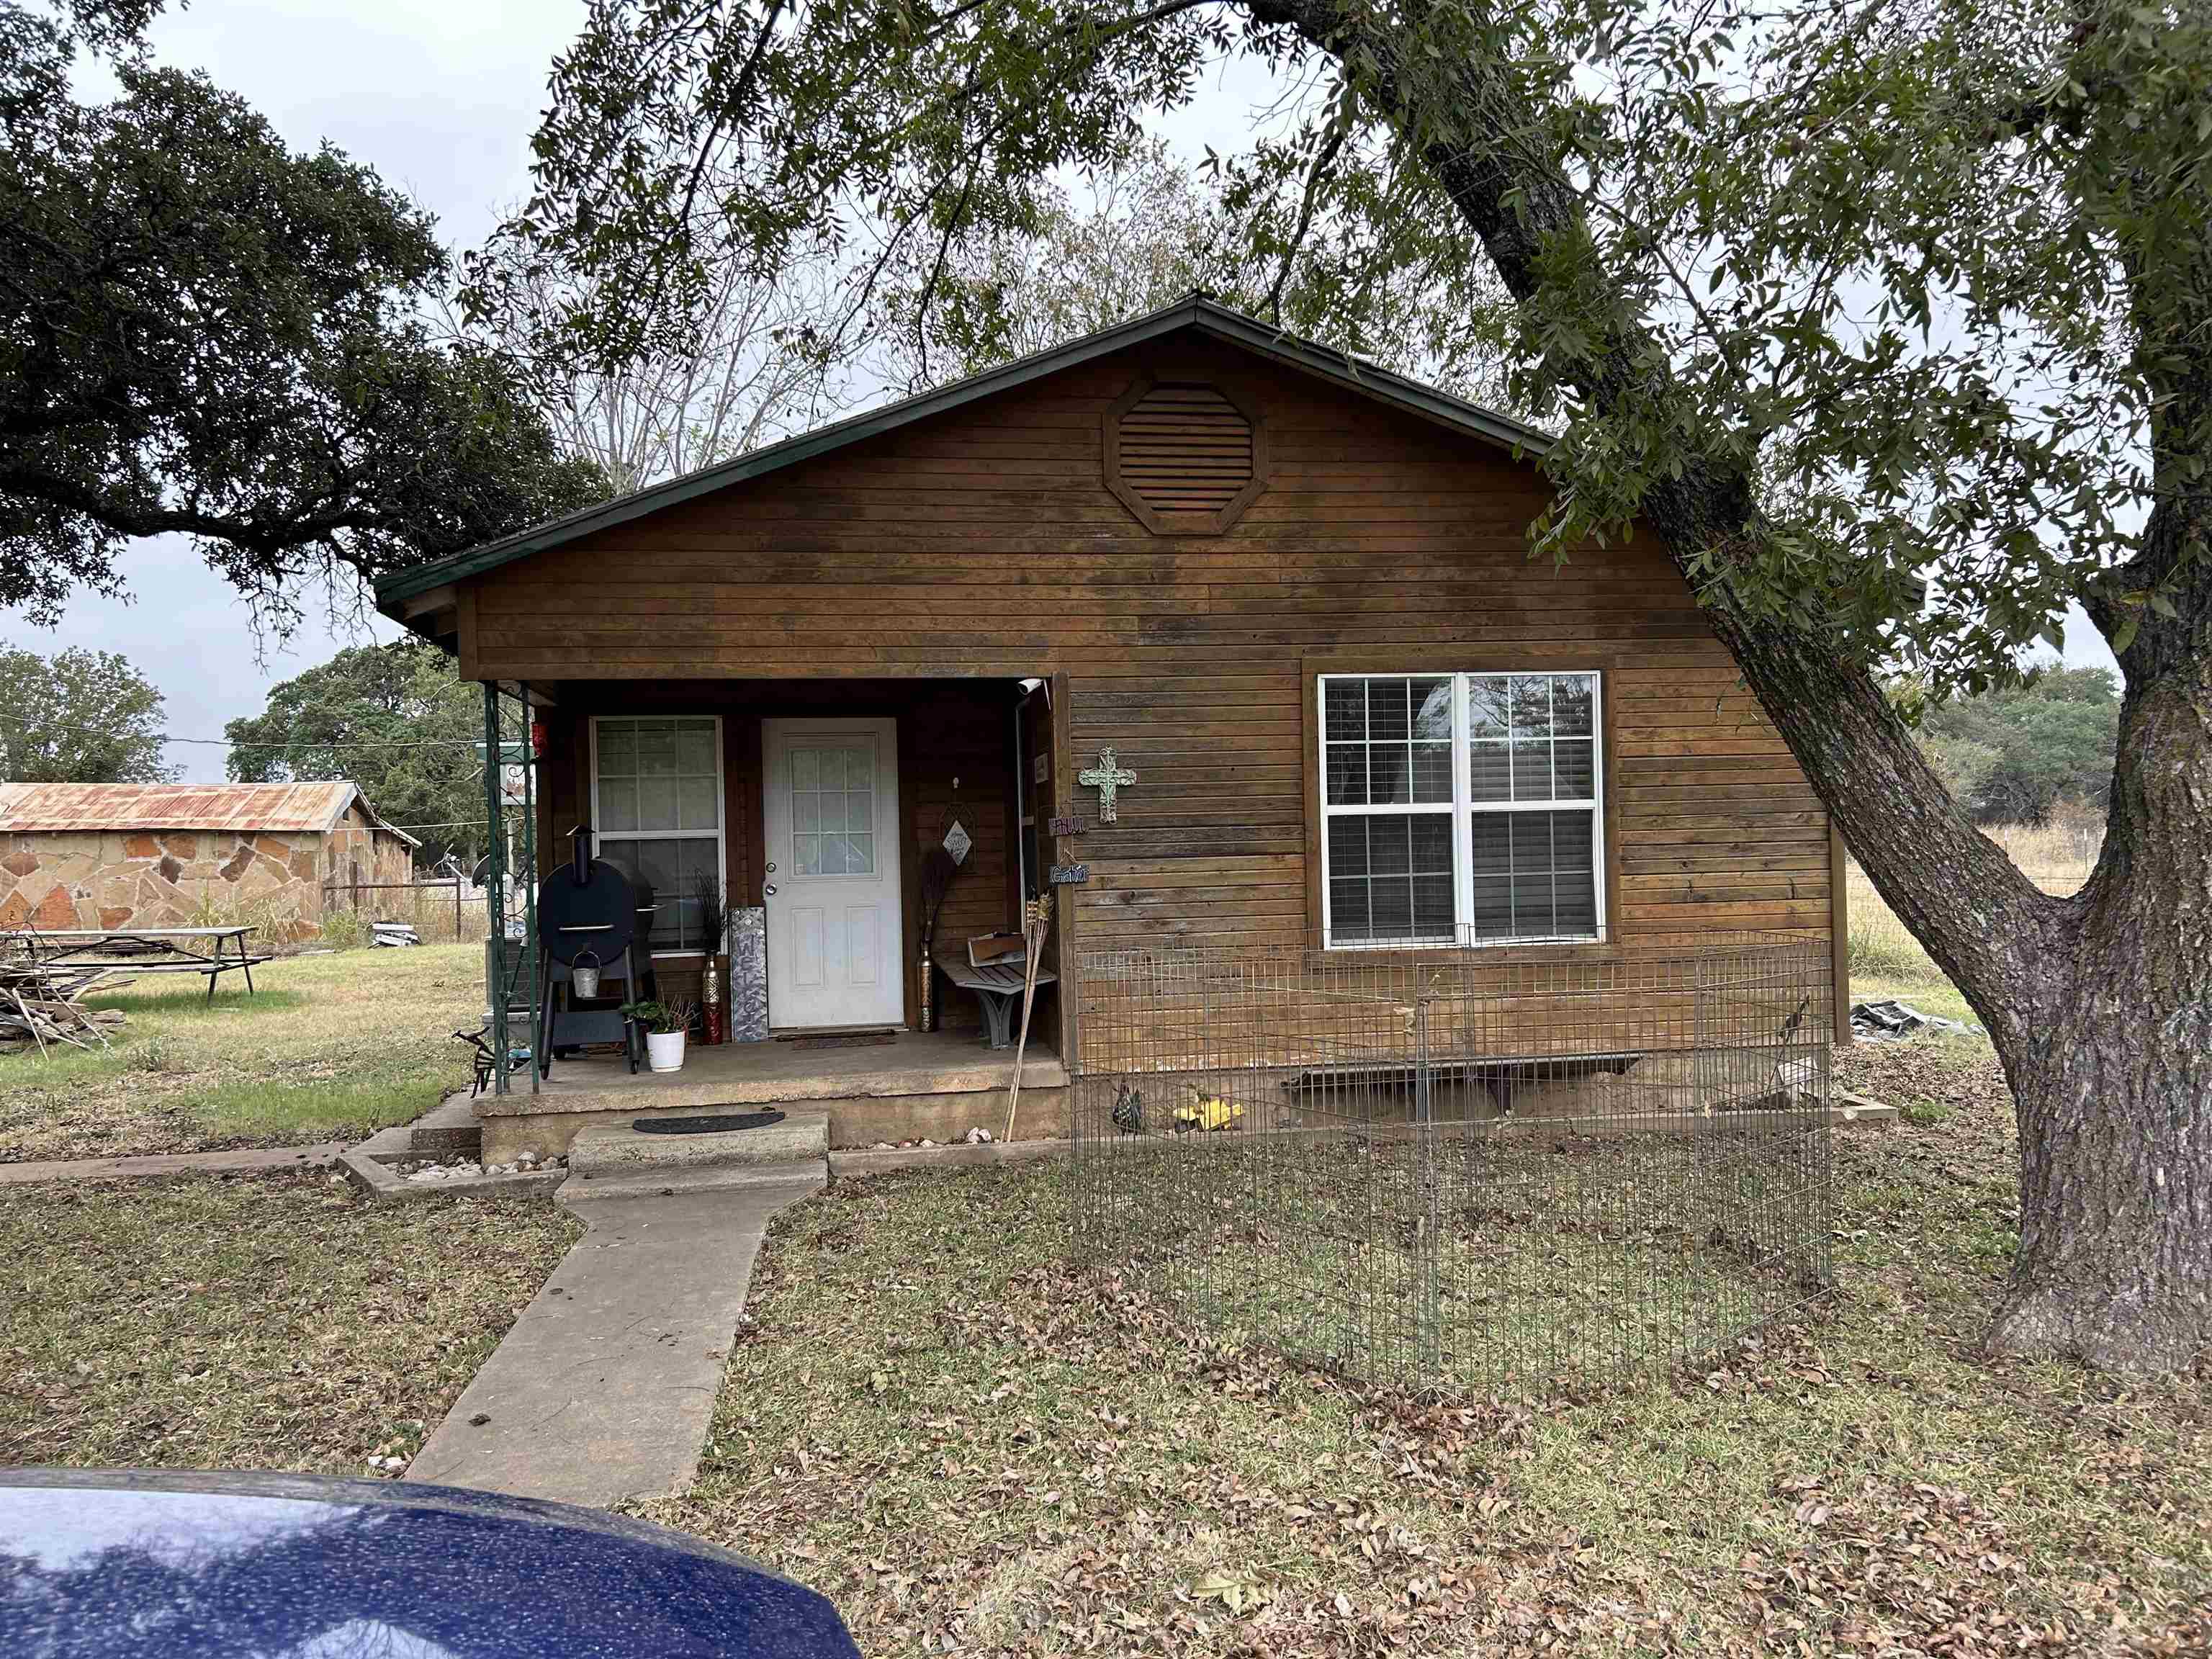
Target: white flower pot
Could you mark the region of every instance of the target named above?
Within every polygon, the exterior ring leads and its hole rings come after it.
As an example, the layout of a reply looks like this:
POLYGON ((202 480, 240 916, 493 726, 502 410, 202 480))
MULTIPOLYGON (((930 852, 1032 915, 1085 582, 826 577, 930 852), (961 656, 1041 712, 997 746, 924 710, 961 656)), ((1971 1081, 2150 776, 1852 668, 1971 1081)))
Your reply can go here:
POLYGON ((687 1033, 682 1031, 666 1033, 647 1033, 646 1039, 649 1069, 655 1073, 671 1073, 679 1071, 684 1064, 687 1033))

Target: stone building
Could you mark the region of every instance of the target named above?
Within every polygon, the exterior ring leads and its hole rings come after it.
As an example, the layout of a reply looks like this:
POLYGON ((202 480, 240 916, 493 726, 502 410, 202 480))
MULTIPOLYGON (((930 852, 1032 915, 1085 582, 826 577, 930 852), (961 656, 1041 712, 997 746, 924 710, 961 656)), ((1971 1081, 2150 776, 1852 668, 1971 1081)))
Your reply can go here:
POLYGON ((327 890, 410 881, 416 840, 382 821, 355 783, 339 782, 191 785, 0 783, 0 929, 120 928, 234 921, 258 925, 264 943, 294 943, 320 933, 327 890))

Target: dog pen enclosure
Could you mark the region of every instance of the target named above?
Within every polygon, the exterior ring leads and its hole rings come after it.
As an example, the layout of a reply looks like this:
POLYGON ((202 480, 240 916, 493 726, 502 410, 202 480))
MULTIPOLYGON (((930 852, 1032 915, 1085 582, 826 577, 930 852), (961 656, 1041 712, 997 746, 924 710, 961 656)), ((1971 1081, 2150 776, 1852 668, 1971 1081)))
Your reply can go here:
POLYGON ((1340 951, 1148 951, 1088 954, 1082 963, 1083 1050, 1073 1100, 1077 1259, 1117 1273, 1214 1331, 1376 1382, 1478 1391, 1662 1367, 1705 1356, 1802 1304, 1829 1283, 1831 1267, 1830 1054, 1834 1014, 1826 939, 1757 935, 1716 937, 1684 951, 1595 962, 1501 960, 1474 951, 1447 960, 1340 951))

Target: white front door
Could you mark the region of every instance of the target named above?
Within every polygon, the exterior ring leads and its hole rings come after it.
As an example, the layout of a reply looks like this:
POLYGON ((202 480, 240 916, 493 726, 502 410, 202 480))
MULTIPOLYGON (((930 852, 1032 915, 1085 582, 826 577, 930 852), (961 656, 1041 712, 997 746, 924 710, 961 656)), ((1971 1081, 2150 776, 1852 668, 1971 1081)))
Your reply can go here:
POLYGON ((784 1028, 899 1024, 904 1020, 895 720, 884 719, 763 720, 764 875, 769 1024, 784 1028))

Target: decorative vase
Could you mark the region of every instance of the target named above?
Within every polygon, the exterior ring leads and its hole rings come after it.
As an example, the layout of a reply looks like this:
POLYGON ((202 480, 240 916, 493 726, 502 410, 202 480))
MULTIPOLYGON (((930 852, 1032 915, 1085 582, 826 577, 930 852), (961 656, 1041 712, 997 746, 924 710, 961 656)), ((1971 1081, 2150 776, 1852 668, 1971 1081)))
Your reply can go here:
POLYGON ((646 1037, 649 1069, 654 1073, 674 1073, 681 1070, 684 1064, 687 1032, 678 1030, 672 1032, 648 1032, 646 1037))
POLYGON ((933 989, 933 964, 930 943, 927 939, 921 944, 919 960, 920 979, 918 1030, 924 1034, 934 1030, 933 989))
POLYGON ((719 1046, 729 1041, 729 957, 724 955, 708 956, 702 963, 702 1042, 708 1046, 719 1046))

